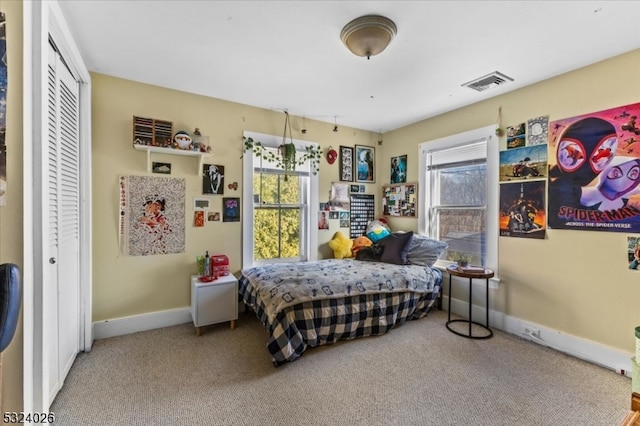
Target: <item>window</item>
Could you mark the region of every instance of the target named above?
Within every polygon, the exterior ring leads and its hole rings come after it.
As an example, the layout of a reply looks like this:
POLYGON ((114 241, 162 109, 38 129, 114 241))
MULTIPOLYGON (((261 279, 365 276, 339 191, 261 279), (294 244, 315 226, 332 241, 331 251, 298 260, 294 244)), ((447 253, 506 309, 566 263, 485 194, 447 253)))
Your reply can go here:
POLYGON ((438 262, 443 266, 458 259, 468 260, 470 264, 483 265, 496 270, 497 266, 498 208, 498 159, 497 138, 493 135, 495 127, 489 126, 484 128, 420 144, 420 183, 425 209, 419 220, 419 230, 432 238, 447 242, 449 246, 438 262))
MULTIPOLYGON (((252 151, 248 151, 243 155, 244 171, 244 182, 252 182, 252 185, 245 185, 243 192, 245 201, 243 215, 243 268, 266 262, 310 260, 318 257, 312 247, 317 246, 317 230, 312 219, 318 215, 317 178, 311 171, 310 164, 298 165, 294 171, 285 176, 284 171, 262 157, 254 155, 252 151)), ((275 151, 282 141, 282 137, 245 132, 244 136, 261 142, 263 146, 275 151)), ((300 151, 311 142, 293 140, 300 151)))

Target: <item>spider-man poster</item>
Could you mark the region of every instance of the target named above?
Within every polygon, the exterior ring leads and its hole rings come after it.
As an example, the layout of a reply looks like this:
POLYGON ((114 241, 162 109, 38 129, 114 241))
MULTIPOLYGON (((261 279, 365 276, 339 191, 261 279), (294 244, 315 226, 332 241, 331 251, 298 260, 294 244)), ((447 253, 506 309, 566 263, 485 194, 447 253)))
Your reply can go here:
POLYGON ((549 186, 548 193, 549 203, 548 228, 624 232, 640 232, 640 135, 640 103, 550 122, 549 127, 549 186))

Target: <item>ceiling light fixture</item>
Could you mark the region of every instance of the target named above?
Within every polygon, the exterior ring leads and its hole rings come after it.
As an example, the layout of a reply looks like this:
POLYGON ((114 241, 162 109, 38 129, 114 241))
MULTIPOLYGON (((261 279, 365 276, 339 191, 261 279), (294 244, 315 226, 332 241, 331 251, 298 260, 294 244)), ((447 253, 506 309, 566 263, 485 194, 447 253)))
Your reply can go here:
POLYGON ((350 51, 358 56, 369 58, 382 52, 389 44, 397 32, 397 28, 394 22, 385 17, 377 15, 367 15, 355 19, 346 24, 342 30, 340 36, 341 40, 350 51))

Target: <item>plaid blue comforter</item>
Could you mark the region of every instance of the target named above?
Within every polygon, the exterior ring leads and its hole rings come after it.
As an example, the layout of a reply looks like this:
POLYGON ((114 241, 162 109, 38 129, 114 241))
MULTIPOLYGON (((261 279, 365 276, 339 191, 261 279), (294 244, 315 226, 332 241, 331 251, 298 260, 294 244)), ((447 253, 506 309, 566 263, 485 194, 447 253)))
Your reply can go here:
POLYGON ((335 342, 339 340, 382 334, 408 320, 424 317, 432 307, 440 292, 442 276, 439 270, 415 265, 398 265, 376 262, 329 259, 309 262, 282 263, 243 270, 239 283, 239 291, 245 304, 254 310, 269 333, 267 347, 276 366, 299 357, 307 348, 335 342))

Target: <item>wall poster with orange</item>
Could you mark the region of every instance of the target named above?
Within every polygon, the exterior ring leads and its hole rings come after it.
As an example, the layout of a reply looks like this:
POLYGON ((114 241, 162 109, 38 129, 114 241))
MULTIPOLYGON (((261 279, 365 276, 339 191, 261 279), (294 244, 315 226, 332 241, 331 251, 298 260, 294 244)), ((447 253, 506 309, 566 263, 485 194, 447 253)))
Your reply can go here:
POLYGON ((500 184, 500 236, 528 238, 545 239, 546 229, 545 196, 545 180, 523 182, 506 183, 500 184))

